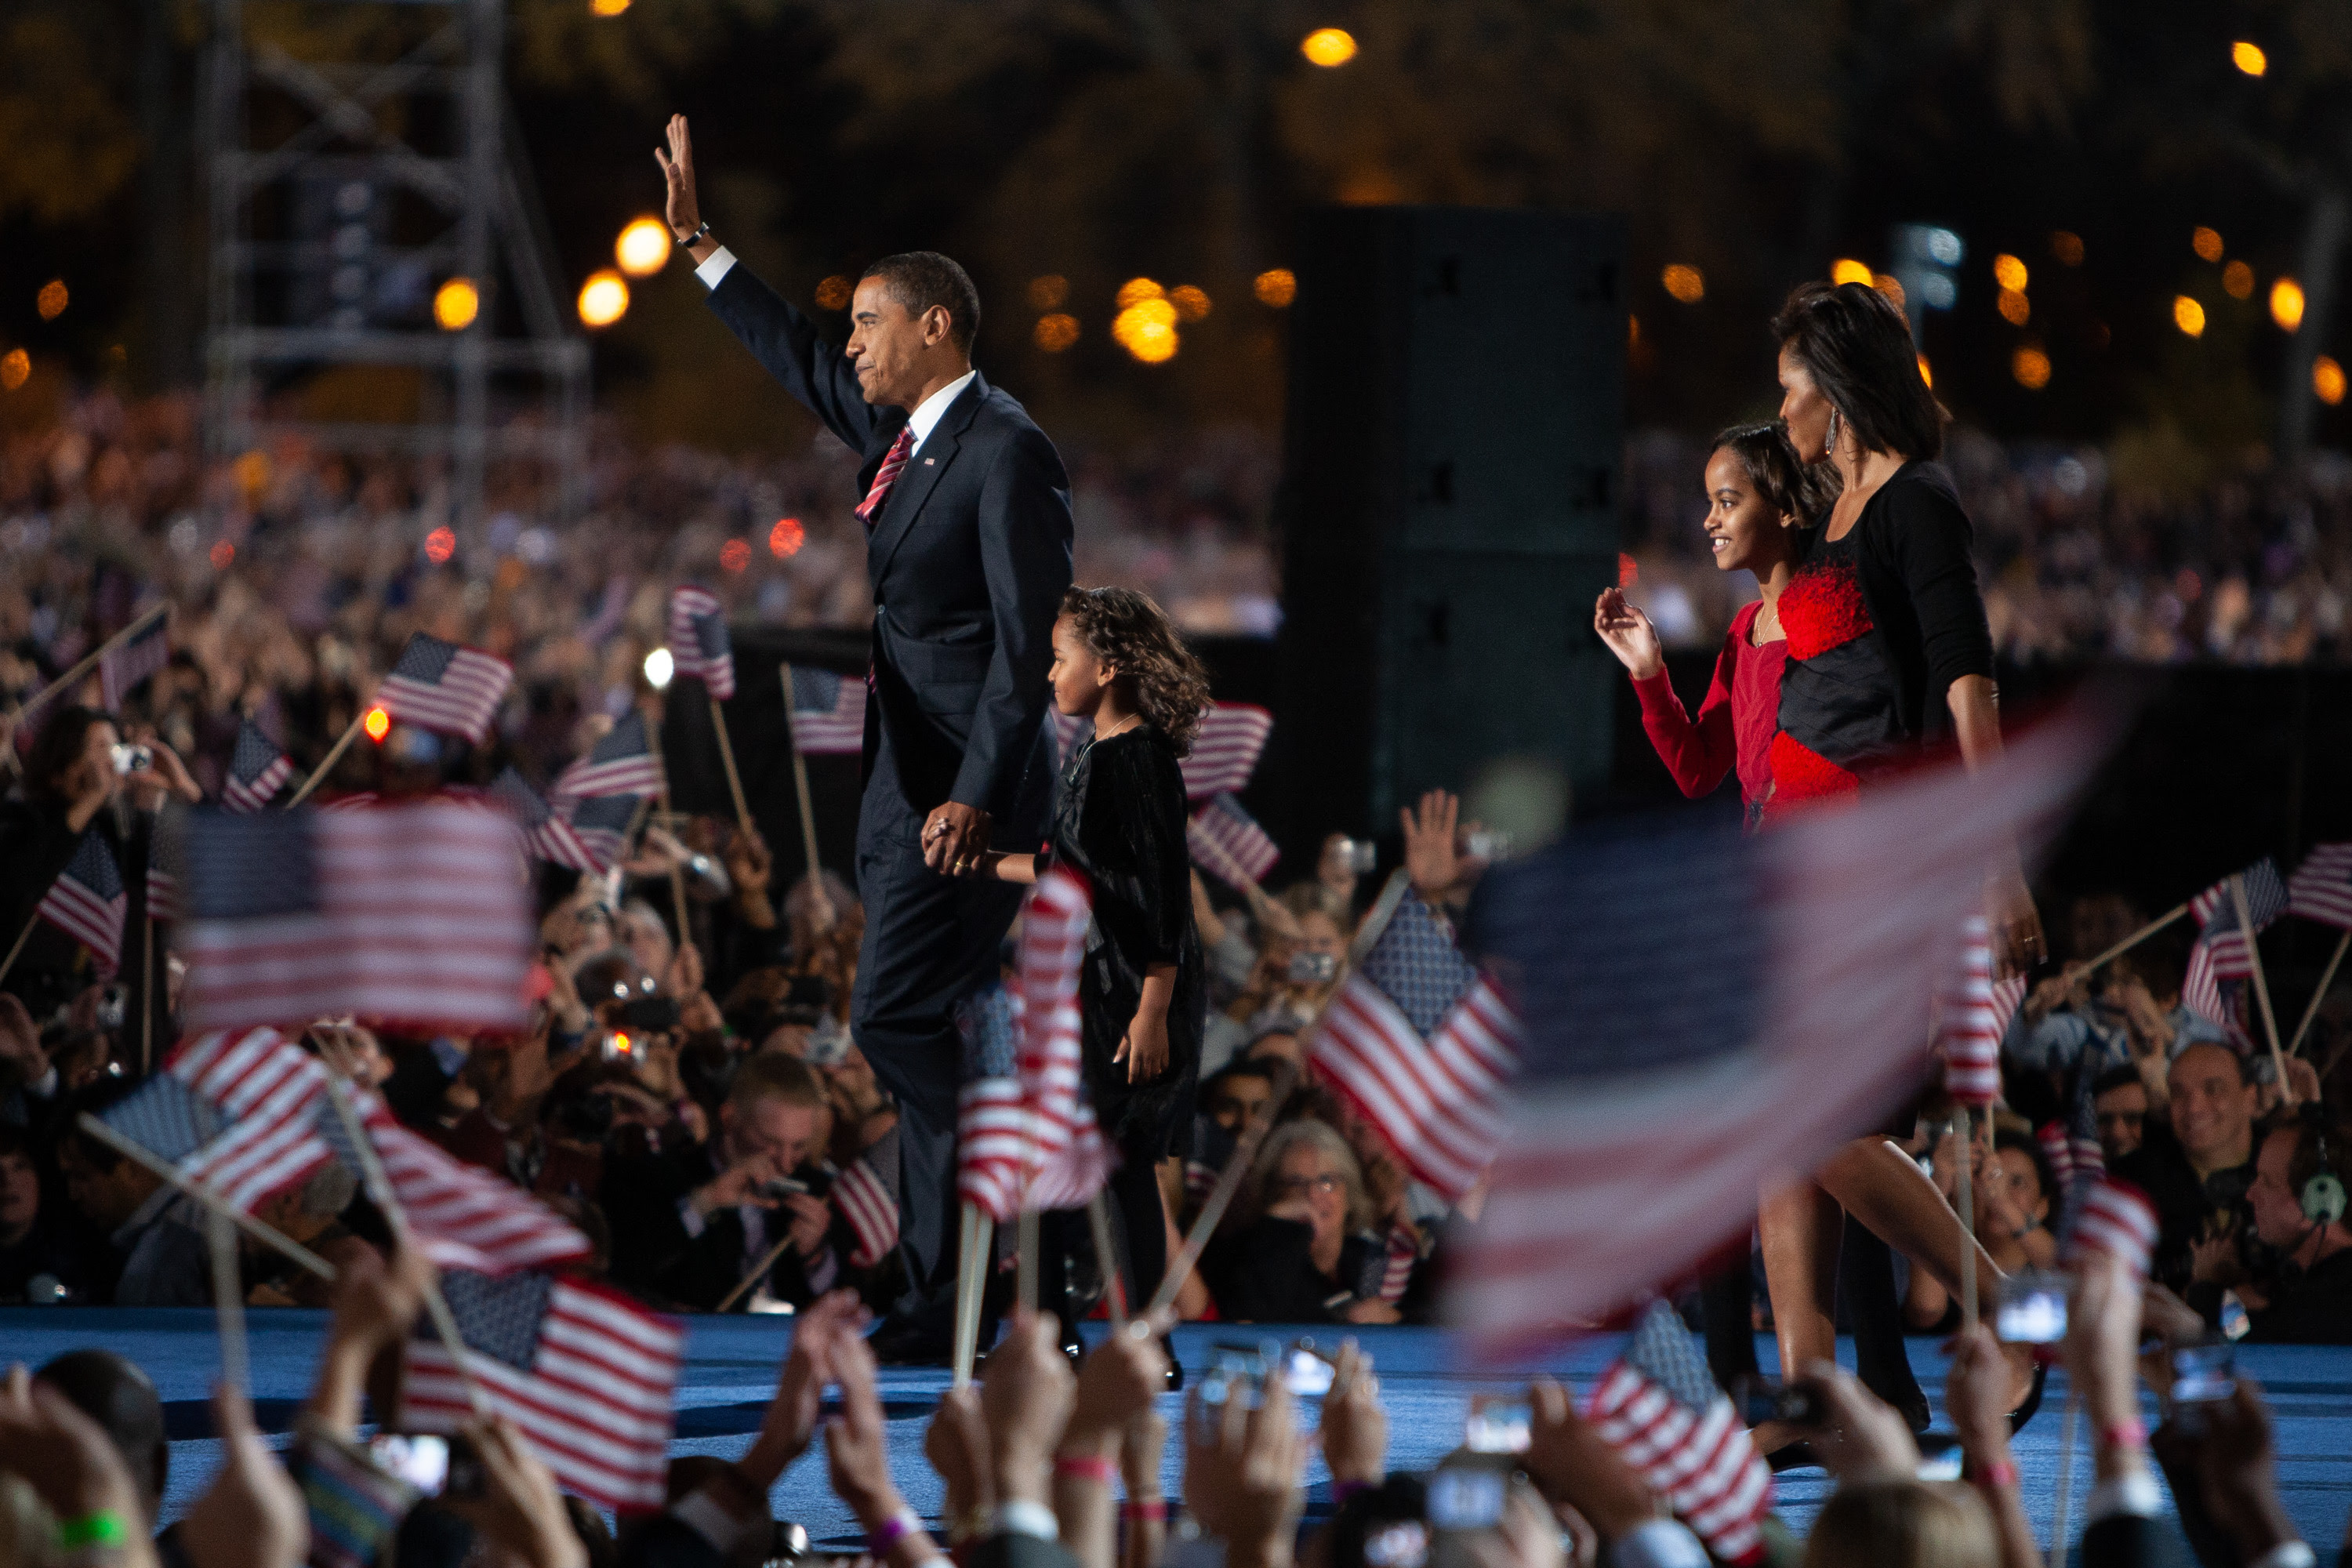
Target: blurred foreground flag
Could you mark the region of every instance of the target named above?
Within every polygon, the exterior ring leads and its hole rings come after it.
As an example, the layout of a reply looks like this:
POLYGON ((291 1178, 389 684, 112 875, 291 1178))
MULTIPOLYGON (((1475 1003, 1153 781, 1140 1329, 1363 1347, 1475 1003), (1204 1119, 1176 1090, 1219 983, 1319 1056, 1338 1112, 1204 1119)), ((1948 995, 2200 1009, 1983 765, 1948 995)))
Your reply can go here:
POLYGON ((1180 762, 1188 798, 1196 799, 1241 791, 1247 784, 1269 737, 1274 717, 1267 710, 1248 704, 1217 702, 1206 709, 1189 753, 1180 762))
POLYGON ((645 796, 658 795, 663 783, 659 761, 652 752, 643 714, 632 709, 598 740, 585 755, 569 765, 557 780, 552 793, 559 801, 572 797, 645 796))
POLYGON ((170 653, 164 614, 151 611, 151 617, 119 645, 107 650, 100 660, 102 702, 108 711, 119 711, 126 696, 142 682, 166 667, 170 653))
POLYGON ((2055 829, 2103 751, 2108 729, 2073 710, 2020 737, 2001 760, 1970 775, 1956 764, 1894 776, 1851 800, 1801 814, 1764 835, 1672 824, 1580 832, 1544 852, 1487 872, 1475 896, 1463 945, 1495 973, 1522 1022, 1519 1075, 1503 1101, 1507 1123, 1484 1215, 1457 1257, 1453 1317, 1490 1343, 1544 1336, 1681 1276, 1751 1218, 1759 1182, 1775 1173, 1803 1172, 1904 1102, 1926 1076, 1929 1003, 1960 921, 1981 903, 1986 875, 2016 845, 2031 856, 2055 829))
POLYGON ((1691 1343, 1691 1334, 1670 1307, 1659 1300, 1649 1305, 1620 1357, 1607 1368, 1594 1391, 1587 1416, 1656 1494, 1664 1497, 1717 1561, 1743 1564, 1761 1560, 1765 1550, 1759 1525, 1773 1501, 1769 1469, 1727 1397, 1719 1391, 1691 1343))
POLYGON ((2288 913, 2352 931, 2352 842, 2315 845, 2289 881, 2288 913))
POLYGON ((534 944, 519 835, 510 818, 471 804, 442 799, 406 805, 234 816, 211 810, 191 814, 185 858, 193 891, 180 944, 190 966, 184 1006, 189 1030, 308 1024, 317 1017, 341 1015, 425 1029, 468 1033, 520 1028, 527 1020, 521 992, 534 944))

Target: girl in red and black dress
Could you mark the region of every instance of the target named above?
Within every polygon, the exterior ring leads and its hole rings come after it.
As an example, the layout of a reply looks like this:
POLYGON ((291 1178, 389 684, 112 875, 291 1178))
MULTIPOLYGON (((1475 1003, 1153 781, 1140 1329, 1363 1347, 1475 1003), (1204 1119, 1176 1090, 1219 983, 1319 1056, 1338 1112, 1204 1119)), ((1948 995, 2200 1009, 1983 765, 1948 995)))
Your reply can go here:
MULTIPOLYGON (((1800 286, 1774 320, 1784 426, 1801 462, 1834 467, 1843 487, 1777 604, 1787 640, 1766 817, 1827 805, 1867 787, 1871 777, 1952 742, 1971 769, 1999 756, 2000 742, 1990 636, 1972 563, 1970 525, 1939 465, 1944 415, 1927 386, 1906 320, 1885 297, 1864 284, 1800 286)), ((1839 1246, 1838 1206, 1952 1285, 1965 1244, 1957 1218, 1885 1131, 1850 1142, 1815 1177, 1768 1198, 1760 1216, 1765 1258, 1785 1367, 1834 1350, 1830 1271, 1839 1246)), ((2041 925, 2014 861, 1988 879, 1988 909, 2006 965, 2019 971, 2044 956, 2041 925)), ((1846 1247, 1873 1245, 1846 1226, 1846 1247)), ((1857 1276, 1843 1270, 1851 1298, 1857 1276)))
POLYGON ((1769 753, 1775 731, 1785 648, 1776 603, 1794 570, 1800 530, 1828 503, 1776 424, 1728 428, 1717 437, 1704 474, 1708 504, 1705 527, 1717 570, 1752 572, 1762 595, 1736 613, 1716 665, 1712 683, 1695 720, 1687 714, 1666 676, 1660 640, 1649 618, 1614 586, 1602 592, 1596 607, 1595 631, 1629 670, 1641 703, 1644 728, 1680 790, 1691 799, 1710 793, 1736 770, 1748 824, 1754 827, 1771 791, 1769 753))

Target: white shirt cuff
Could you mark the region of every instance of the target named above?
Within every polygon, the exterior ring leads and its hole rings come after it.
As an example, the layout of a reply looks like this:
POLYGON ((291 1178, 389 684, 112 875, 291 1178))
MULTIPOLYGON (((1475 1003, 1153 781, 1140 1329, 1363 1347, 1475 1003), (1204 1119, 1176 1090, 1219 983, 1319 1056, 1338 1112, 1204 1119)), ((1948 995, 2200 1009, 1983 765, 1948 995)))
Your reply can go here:
POLYGON ((697 1210, 690 1194, 678 1200, 677 1207, 681 1224, 689 1239, 698 1239, 706 1227, 706 1216, 697 1210))
POLYGON ((994 1511, 993 1525, 995 1532, 1019 1534, 1048 1542, 1058 1541, 1058 1521, 1050 1509, 1042 1504, 1026 1500, 1017 1499, 1000 1503, 994 1511))
POLYGON ((2098 1485, 2090 1495, 2085 1507, 2085 1525, 2119 1514, 2130 1514, 2144 1518, 2156 1518, 2163 1512, 2163 1497, 2154 1479, 2144 1469, 2134 1469, 2098 1485))
POLYGON ((696 276, 709 289, 715 289, 734 264, 736 259, 730 249, 722 246, 696 268, 696 276))

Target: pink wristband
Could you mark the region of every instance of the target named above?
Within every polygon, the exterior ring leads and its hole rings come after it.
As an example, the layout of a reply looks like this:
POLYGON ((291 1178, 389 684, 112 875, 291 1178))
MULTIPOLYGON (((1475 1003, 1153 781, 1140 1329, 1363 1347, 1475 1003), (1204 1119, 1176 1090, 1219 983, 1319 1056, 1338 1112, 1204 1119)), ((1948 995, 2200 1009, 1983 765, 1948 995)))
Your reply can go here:
POLYGON ((2143 1451, 2147 1445, 2147 1432, 2144 1423, 2137 1416, 2102 1427, 2099 1434, 2099 1444, 2104 1447, 2135 1452, 2143 1451))
POLYGON ((1163 1521, 1168 1518, 1168 1507, 1164 1498, 1152 1498, 1138 1500, 1132 1500, 1121 1504, 1120 1516, 1128 1521, 1163 1521))
POLYGON ((2019 1482, 2021 1474, 2019 1468, 2012 1459, 2002 1459, 1976 1471, 1971 1479, 1976 1486, 1986 1490, 1995 1490, 2016 1486, 2019 1482))
POLYGON ((1112 1458, 1097 1456, 1062 1456, 1056 1458, 1054 1468, 1055 1476, 1092 1481, 1107 1487, 1118 1480, 1119 1474, 1118 1463, 1112 1458))
POLYGON ((903 1507, 898 1512, 869 1533, 866 1538, 868 1554, 877 1559, 883 1558, 898 1541, 921 1528, 919 1520, 910 1509, 903 1507))

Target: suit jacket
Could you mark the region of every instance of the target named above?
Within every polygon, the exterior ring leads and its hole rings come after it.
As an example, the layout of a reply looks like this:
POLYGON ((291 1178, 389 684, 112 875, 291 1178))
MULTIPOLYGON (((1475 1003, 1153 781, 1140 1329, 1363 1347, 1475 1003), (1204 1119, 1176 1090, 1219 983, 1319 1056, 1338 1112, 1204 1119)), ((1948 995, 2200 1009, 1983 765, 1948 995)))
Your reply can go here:
MULTIPOLYGON (((738 1209, 722 1207, 706 1217, 698 1235, 689 1235, 678 1208, 680 1200, 719 1173, 712 1157, 703 1145, 691 1144, 649 1155, 607 1154, 599 1197, 612 1233, 612 1276, 627 1288, 692 1311, 710 1311, 738 1285, 745 1268, 745 1227, 738 1209)), ((816 1299, 803 1258, 795 1248, 785 1247, 769 1271, 765 1286, 775 1299, 803 1308, 816 1299)), ((837 1263, 837 1284, 851 1284, 845 1262, 855 1243, 854 1234, 835 1210, 827 1237, 837 1263)), ((780 1209, 770 1218, 769 1245, 782 1240, 787 1218, 780 1209)))
MULTIPOLYGON (((1019 829, 1039 828, 1054 762, 1045 726, 1052 626, 1072 575, 1072 521, 1067 478, 1056 450, 1015 399, 977 375, 954 400, 900 475, 869 533, 867 559, 875 611, 872 673, 877 701, 867 704, 863 770, 869 779, 886 745, 908 807, 920 815, 950 800, 987 811, 1001 824, 1025 807, 1019 829)), ((911 411, 866 404, 849 360, 803 315, 737 261, 709 296, 709 305, 783 387, 862 456, 858 489, 862 500, 911 411)))

